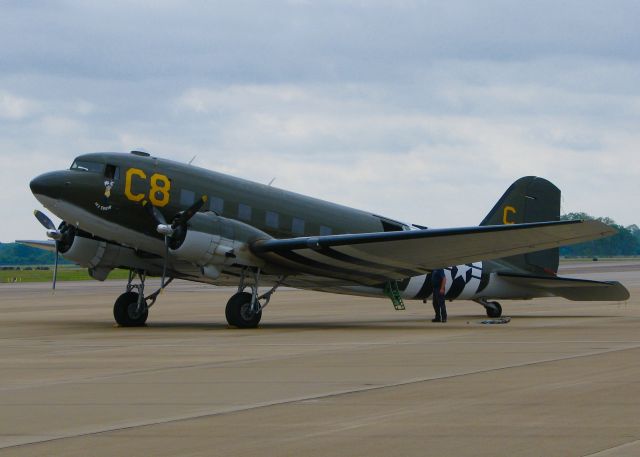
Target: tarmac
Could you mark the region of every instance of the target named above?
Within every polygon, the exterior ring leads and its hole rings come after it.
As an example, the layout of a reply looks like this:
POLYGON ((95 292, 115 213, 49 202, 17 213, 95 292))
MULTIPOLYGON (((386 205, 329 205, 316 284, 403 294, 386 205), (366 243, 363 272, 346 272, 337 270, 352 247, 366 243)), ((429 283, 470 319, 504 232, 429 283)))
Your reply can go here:
POLYGON ((389 301, 284 289, 275 294, 257 330, 228 329, 224 317, 224 305, 234 290, 180 282, 169 287, 151 310, 146 328, 120 328, 113 324, 112 305, 125 286, 122 282, 59 283, 54 295, 47 284, 0 284, 0 456, 429 456, 639 456, 640 444, 640 262, 593 262, 564 266, 565 271, 580 278, 621 280, 630 290, 633 297, 625 303, 573 302, 555 298, 501 303, 509 324, 486 325, 483 307, 471 302, 448 303, 449 323, 430 323, 433 312, 430 303, 407 302, 407 311, 395 311, 389 301))

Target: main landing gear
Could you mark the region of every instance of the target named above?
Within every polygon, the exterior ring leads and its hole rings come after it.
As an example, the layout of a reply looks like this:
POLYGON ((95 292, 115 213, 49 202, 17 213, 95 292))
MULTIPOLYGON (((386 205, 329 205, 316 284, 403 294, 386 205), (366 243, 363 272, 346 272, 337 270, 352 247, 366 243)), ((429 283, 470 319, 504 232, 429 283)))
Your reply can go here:
MULTIPOLYGON (((154 304, 164 287, 160 288, 152 294, 146 297, 144 296, 144 292, 146 277, 146 272, 140 271, 130 270, 126 288, 126 292, 119 296, 114 305, 113 312, 116 322, 123 327, 136 327, 145 325, 148 316, 149 308, 154 304), (139 284, 134 284, 137 275, 139 279, 139 284)), ((163 284, 165 286, 169 284, 173 278, 171 278, 163 284)))
POLYGON ((502 313, 502 308, 499 302, 495 301, 487 301, 484 299, 480 299, 476 300, 473 300, 485 307, 486 313, 488 317, 493 318, 497 318, 501 317, 502 313))
POLYGON ((241 275, 237 293, 232 296, 227 303, 225 311, 226 318, 229 325, 240 328, 253 328, 257 327, 261 319, 262 311, 268 304, 272 295, 283 282, 285 278, 284 276, 279 279, 270 290, 260 296, 258 290, 260 279, 260 269, 249 270, 252 277, 249 285, 246 284, 246 274, 248 270, 244 269, 241 275), (250 288, 251 292, 245 292, 245 288, 250 288))

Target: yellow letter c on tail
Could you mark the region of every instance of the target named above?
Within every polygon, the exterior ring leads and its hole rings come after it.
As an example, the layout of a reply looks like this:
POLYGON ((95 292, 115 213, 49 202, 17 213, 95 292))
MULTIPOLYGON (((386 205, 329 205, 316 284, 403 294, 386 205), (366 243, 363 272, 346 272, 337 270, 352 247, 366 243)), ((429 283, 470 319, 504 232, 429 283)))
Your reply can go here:
POLYGON ((511 206, 505 206, 503 212, 503 224, 507 225, 510 224, 515 224, 515 221, 511 220, 509 220, 509 213, 516 214, 517 212, 515 208, 511 206))

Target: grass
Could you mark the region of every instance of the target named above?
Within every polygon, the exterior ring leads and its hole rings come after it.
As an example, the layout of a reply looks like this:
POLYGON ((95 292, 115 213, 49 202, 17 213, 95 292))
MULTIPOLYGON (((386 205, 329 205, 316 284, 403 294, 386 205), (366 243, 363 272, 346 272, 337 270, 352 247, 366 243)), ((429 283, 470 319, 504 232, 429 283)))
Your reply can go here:
MULTIPOLYGON (((53 266, 48 270, 36 270, 34 266, 32 270, 25 270, 26 267, 20 267, 20 270, 0 270, 0 283, 15 282, 51 282, 53 278, 53 266)), ((92 280, 88 273, 87 269, 74 266, 59 266, 57 277, 57 281, 73 281, 92 280)), ((108 279, 127 279, 128 275, 128 270, 116 269, 110 273, 108 279)))

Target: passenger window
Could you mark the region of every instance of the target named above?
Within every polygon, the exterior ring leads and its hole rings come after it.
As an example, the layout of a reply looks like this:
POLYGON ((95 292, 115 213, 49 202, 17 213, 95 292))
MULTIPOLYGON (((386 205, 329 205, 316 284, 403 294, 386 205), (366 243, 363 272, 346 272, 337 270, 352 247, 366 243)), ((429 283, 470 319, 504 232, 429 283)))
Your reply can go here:
POLYGON ((292 231, 294 234, 303 235, 304 233, 305 224, 304 220, 297 218, 294 217, 292 221, 292 231))
POLYGON ((194 203, 195 199, 195 195, 194 191, 188 190, 186 189, 182 189, 180 193, 180 205, 183 206, 190 206, 194 203))
POLYGON ((321 225, 320 228, 320 236, 327 236, 332 234, 332 229, 329 227, 321 225))
POLYGON ((278 229, 279 225, 279 214, 275 212, 271 211, 266 211, 266 225, 269 227, 278 229))
POLYGON ((249 221, 251 220, 251 207, 245 204, 240 203, 238 207, 238 218, 242 220, 249 221))
POLYGON ((210 200, 210 207, 209 205, 210 210, 218 214, 222 214, 223 213, 224 203, 223 199, 218 197, 212 197, 210 200))

